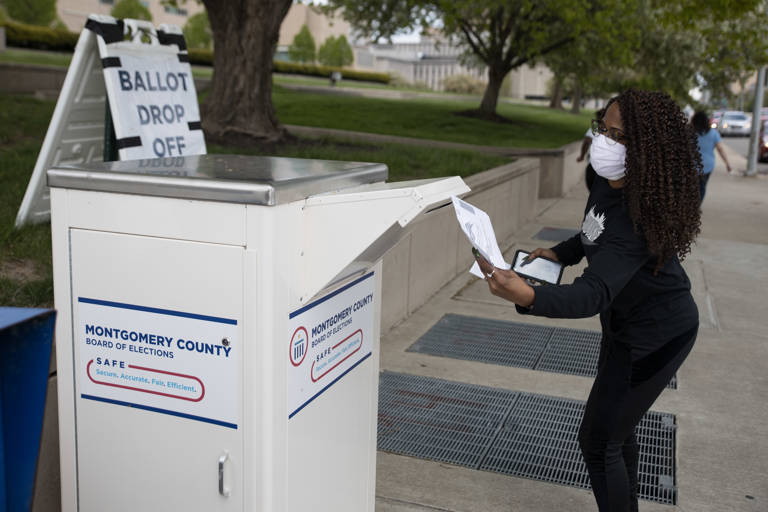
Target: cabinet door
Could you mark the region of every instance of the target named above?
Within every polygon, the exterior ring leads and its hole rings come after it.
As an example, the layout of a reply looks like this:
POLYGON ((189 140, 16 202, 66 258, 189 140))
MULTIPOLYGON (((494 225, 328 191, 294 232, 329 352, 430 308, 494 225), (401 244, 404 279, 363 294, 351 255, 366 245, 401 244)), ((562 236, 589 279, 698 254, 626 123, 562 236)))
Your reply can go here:
POLYGON ((70 235, 72 271, 73 349, 77 444, 78 498, 80 511, 231 511, 243 509, 243 468, 242 381, 244 354, 243 329, 243 274, 244 248, 239 247, 72 229, 70 235))

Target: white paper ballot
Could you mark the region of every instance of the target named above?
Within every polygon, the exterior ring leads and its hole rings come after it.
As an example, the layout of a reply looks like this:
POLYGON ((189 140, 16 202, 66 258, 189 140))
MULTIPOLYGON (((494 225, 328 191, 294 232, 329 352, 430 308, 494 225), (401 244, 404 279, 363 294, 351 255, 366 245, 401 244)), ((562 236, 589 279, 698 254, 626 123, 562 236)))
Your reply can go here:
MULTIPOLYGON (((472 245, 477 249, 484 258, 496 267, 507 270, 511 267, 504 259, 496 240, 494 230, 489 217, 484 211, 456 197, 451 197, 459 224, 472 245)), ((485 278, 476 261, 469 272, 478 277, 485 278)))

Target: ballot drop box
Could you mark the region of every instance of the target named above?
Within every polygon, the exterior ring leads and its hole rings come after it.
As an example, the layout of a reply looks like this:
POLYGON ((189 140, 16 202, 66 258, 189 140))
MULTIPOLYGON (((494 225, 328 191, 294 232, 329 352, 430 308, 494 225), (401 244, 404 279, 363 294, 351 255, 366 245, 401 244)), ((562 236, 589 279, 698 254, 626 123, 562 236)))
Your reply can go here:
POLYGON ((379 335, 383 254, 401 238, 417 218, 449 203, 451 196, 469 191, 460 177, 386 184, 387 168, 382 164, 218 155, 98 163, 50 169, 55 304, 60 316, 56 327, 63 511, 374 511, 379 335))

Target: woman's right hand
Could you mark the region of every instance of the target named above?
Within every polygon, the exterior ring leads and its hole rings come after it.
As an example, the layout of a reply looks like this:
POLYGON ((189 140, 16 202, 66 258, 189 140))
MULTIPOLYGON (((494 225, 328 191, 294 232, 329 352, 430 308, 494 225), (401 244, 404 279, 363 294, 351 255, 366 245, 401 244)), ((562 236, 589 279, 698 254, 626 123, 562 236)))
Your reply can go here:
POLYGON ((531 252, 527 259, 529 263, 540 256, 547 258, 554 261, 559 261, 556 253, 550 249, 538 248, 531 252))

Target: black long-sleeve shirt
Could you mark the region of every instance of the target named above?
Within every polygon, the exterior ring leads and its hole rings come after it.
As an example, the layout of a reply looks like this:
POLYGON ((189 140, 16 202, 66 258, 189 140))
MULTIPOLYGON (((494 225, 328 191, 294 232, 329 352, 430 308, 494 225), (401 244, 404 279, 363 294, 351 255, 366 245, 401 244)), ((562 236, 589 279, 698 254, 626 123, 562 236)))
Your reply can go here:
POLYGON ((642 234, 635 233, 620 189, 612 189, 606 180, 597 176, 586 206, 582 232, 552 248, 563 265, 575 265, 586 255, 588 265, 581 276, 568 285, 544 285, 536 288, 534 302, 530 309, 518 307, 519 313, 558 318, 576 318, 589 317, 599 313, 603 332, 607 338, 630 345, 634 358, 639 358, 661 347, 669 340, 690 330, 698 324, 698 311, 690 292, 690 282, 677 257, 671 259, 654 275, 657 257, 650 254, 642 234))

